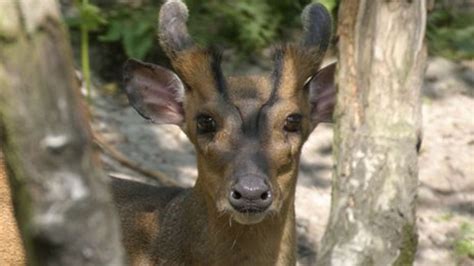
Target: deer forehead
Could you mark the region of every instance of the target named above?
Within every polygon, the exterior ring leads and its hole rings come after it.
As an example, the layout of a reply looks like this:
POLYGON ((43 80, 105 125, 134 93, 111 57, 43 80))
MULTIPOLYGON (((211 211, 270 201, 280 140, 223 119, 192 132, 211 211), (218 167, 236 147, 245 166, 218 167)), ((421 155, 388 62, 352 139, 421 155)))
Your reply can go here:
POLYGON ((293 109, 301 109, 304 105, 301 100, 301 95, 303 95, 303 89, 297 90, 293 93, 285 93, 281 90, 277 91, 270 75, 249 75, 247 76, 231 76, 225 79, 225 85, 212 82, 211 84, 201 83, 199 88, 191 89, 187 92, 185 108, 187 112, 195 113, 196 112, 207 112, 224 114, 228 111, 236 110, 244 117, 248 117, 248 114, 257 112, 265 106, 273 110, 284 109, 292 110, 293 109), (272 101, 271 97, 278 98, 278 101, 272 101), (218 86, 225 86, 225 88, 218 88, 218 86))
POLYGON ((267 76, 262 75, 256 76, 233 76, 228 78, 229 96, 230 100, 235 103, 241 102, 245 102, 249 101, 251 102, 255 101, 263 103, 268 99, 272 91, 271 82, 267 76))

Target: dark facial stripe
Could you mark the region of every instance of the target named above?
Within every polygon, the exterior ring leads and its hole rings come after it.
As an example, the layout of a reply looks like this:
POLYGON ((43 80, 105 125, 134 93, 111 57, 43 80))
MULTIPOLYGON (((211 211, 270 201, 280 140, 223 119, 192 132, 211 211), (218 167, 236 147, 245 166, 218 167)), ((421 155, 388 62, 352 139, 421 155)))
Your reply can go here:
POLYGON ((221 67, 221 52, 216 49, 210 49, 211 57, 211 72, 213 73, 216 87, 219 93, 223 96, 224 100, 228 101, 228 93, 227 86, 224 75, 223 75, 221 67))
POLYGON ((268 128, 268 113, 274 103, 278 101, 278 91, 281 86, 281 81, 284 69, 284 59, 286 50, 284 46, 275 48, 273 55, 274 61, 274 69, 271 75, 272 83, 272 91, 268 99, 262 106, 259 111, 257 115, 257 130, 262 135, 259 137, 265 137, 266 131, 260 129, 264 128, 268 128))
POLYGON ((273 83, 272 92, 266 104, 264 105, 271 105, 278 100, 278 91, 281 86, 281 82, 284 66, 285 47, 280 47, 275 49, 273 57, 274 57, 274 69, 272 75, 272 81, 273 83))

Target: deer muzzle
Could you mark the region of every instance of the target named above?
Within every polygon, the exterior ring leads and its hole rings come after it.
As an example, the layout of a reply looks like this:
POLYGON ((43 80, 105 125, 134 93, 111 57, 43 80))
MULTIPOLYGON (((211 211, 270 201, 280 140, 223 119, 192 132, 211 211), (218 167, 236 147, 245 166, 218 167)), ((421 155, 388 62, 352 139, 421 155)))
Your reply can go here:
POLYGON ((243 175, 236 178, 236 183, 232 187, 230 191, 228 199, 231 206, 237 211, 243 213, 252 214, 256 214, 261 213, 265 211, 269 208, 272 203, 273 199, 271 190, 266 181, 264 177, 258 176, 251 174, 246 174, 248 175, 243 175))

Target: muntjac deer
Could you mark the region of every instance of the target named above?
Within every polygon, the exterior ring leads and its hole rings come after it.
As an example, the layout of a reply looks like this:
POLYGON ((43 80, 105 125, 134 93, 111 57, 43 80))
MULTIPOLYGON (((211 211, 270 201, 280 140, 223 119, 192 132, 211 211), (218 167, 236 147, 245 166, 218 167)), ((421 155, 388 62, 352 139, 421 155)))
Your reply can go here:
POLYGON ((319 122, 331 122, 335 99, 334 78, 335 64, 320 69, 321 63, 330 41, 331 31, 331 16, 321 4, 313 4, 306 7, 302 15, 304 37, 300 43, 281 45, 274 50, 274 69, 269 75, 226 77, 221 70, 219 52, 197 47, 188 33, 186 25, 188 14, 186 5, 180 0, 169 0, 161 8, 159 20, 159 36, 162 47, 171 61, 174 71, 152 64, 129 60, 124 67, 125 89, 131 104, 142 116, 158 124, 173 124, 180 127, 195 147, 197 155, 198 178, 193 188, 184 190, 176 188, 158 188, 126 180, 113 180, 113 189, 122 220, 125 247, 133 265, 296 265, 295 192, 300 154, 303 143, 319 122))

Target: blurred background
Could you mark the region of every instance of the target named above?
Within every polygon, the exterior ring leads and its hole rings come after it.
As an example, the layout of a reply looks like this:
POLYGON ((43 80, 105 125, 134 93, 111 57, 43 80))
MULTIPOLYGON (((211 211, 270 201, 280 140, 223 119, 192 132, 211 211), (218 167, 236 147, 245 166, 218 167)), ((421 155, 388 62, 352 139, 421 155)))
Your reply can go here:
MULTIPOLYGON (((227 0, 188 0, 186 3, 191 14, 188 25, 191 33, 199 44, 206 46, 214 45, 220 47, 232 62, 227 67, 231 70, 242 70, 238 63, 247 63, 251 65, 266 66, 261 57, 267 55, 269 47, 276 43, 296 40, 300 32, 300 12, 310 0, 241 0, 237 1, 227 0)), ((131 57, 147 61, 166 63, 166 59, 159 47, 156 32, 158 8, 163 0, 87 0, 88 4, 83 4, 82 0, 61 0, 63 13, 67 24, 71 31, 71 36, 74 47, 79 48, 81 40, 80 26, 88 28, 91 47, 90 54, 95 75, 103 80, 111 81, 120 77, 116 70, 126 59, 131 57)), ((474 55, 474 18, 472 10, 474 4, 472 0, 439 0, 432 6, 427 27, 427 37, 431 55, 441 56, 454 60, 471 59, 474 55)), ((332 12, 335 23, 337 19, 337 10, 340 0, 319 0, 332 12)))
MULTIPOLYGON (((474 265, 474 0, 439 0, 428 2, 429 9, 426 36, 430 54, 423 89, 423 142, 419 162, 420 179, 418 213, 419 244, 416 265, 474 265)), ((152 125, 145 121, 130 108, 120 87, 122 66, 127 58, 134 58, 166 66, 170 64, 158 44, 156 28, 158 12, 162 0, 61 0, 61 9, 69 31, 78 71, 82 73, 83 81, 91 80, 92 90, 82 90, 88 95, 94 129, 106 142, 133 163, 133 167, 109 153, 103 153, 102 158, 107 171, 111 175, 152 179, 153 172, 161 171, 189 187, 196 176, 194 150, 184 135, 176 127, 152 125)), ((223 52, 224 71, 228 73, 252 73, 271 69, 269 57, 273 44, 297 40, 301 32, 300 13, 309 0, 186 0, 190 14, 188 26, 192 35, 202 46, 218 46, 223 52)), ((317 128, 303 150, 297 196, 297 214, 299 242, 299 265, 312 265, 316 257, 317 245, 323 233, 329 211, 331 174, 333 167, 332 154, 332 129, 329 124, 317 128)), ((320 0, 333 13, 335 33, 339 0, 320 0)), ((333 41, 333 48, 328 55, 327 61, 336 59, 337 36, 333 41)))

